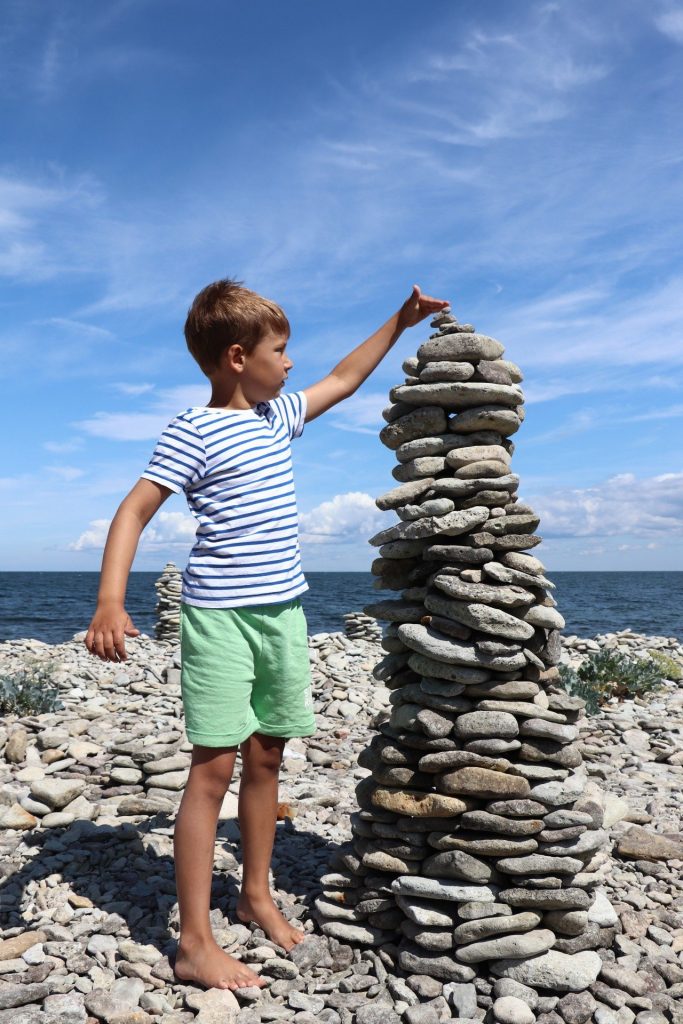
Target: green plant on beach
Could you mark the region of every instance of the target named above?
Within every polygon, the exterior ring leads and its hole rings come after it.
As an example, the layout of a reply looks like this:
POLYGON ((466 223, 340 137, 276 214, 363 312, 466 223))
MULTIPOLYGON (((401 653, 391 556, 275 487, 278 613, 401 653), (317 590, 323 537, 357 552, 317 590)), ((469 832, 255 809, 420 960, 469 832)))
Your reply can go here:
POLYGON ((52 675, 53 669, 43 662, 35 660, 23 665, 19 670, 7 675, 0 676, 0 715, 15 714, 19 716, 29 714, 39 714, 64 709, 64 704, 58 700, 59 689, 54 685, 52 675))
POLYGON ((616 651, 603 650, 598 653, 590 655, 576 670, 563 664, 559 666, 562 685, 568 693, 582 698, 586 703, 586 713, 595 714, 602 704, 615 697, 619 699, 630 698, 654 691, 660 687, 665 674, 656 660, 651 657, 632 659, 616 651))
POLYGON ((662 677, 674 681, 680 681, 683 677, 683 667, 671 657, 663 652, 655 649, 649 649, 648 654, 657 665, 660 670, 662 677))

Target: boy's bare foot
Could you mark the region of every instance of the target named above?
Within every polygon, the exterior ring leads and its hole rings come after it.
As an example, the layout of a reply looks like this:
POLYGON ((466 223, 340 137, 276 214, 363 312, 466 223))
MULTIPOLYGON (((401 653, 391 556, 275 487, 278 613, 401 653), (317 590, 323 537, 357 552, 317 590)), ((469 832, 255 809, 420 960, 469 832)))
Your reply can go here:
POLYGON ((184 947, 182 943, 178 946, 174 962, 171 961, 174 972, 180 980, 203 985, 208 988, 228 988, 232 990, 239 988, 253 986, 264 987, 267 983, 245 965, 223 951, 214 940, 203 944, 194 944, 184 947))
POLYGON ((241 893, 236 908, 236 915, 241 922, 246 924, 250 921, 256 922, 263 930, 269 939, 289 952, 293 947, 305 938, 305 933, 288 922, 277 908, 269 894, 263 897, 250 898, 241 893))

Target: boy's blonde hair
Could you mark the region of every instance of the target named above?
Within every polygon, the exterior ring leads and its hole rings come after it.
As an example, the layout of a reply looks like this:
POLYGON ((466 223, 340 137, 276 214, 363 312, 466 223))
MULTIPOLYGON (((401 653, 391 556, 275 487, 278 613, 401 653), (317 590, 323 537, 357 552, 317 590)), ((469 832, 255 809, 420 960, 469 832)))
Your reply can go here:
POLYGON ((216 369, 222 352, 232 344, 240 344, 247 353, 251 352, 268 328, 289 338, 290 327, 287 317, 279 305, 246 288, 237 280, 227 278, 209 284, 197 294, 188 312, 184 332, 189 351, 207 376, 216 369))

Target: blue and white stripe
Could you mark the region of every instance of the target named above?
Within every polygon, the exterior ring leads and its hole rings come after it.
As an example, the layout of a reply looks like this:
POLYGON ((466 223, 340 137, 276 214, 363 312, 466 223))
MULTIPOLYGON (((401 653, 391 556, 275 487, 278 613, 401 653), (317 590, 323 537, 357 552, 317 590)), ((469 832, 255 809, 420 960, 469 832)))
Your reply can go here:
POLYGON ((258 404, 251 410, 225 410, 194 406, 177 415, 164 430, 141 477, 158 482, 176 492, 184 491, 191 511, 197 521, 196 539, 183 574, 182 602, 201 607, 234 607, 285 602, 309 589, 301 567, 296 500, 291 455, 291 440, 303 433, 306 411, 306 392, 300 391, 258 404))

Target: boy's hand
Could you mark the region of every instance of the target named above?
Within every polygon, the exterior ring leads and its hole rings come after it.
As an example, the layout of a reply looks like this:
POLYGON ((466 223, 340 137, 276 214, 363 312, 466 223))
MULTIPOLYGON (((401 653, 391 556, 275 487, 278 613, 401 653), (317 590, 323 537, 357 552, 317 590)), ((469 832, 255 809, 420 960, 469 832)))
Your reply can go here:
POLYGON ((418 285, 414 285, 412 293, 399 310, 398 326, 401 330, 415 325, 427 317, 439 311, 444 309, 450 305, 448 301, 436 299, 422 294, 418 285))
POLYGON ((134 625, 128 614, 122 606, 116 606, 105 606, 97 609, 86 635, 84 643, 89 652, 106 661, 125 661, 127 657, 124 636, 133 637, 137 636, 141 633, 134 625))

